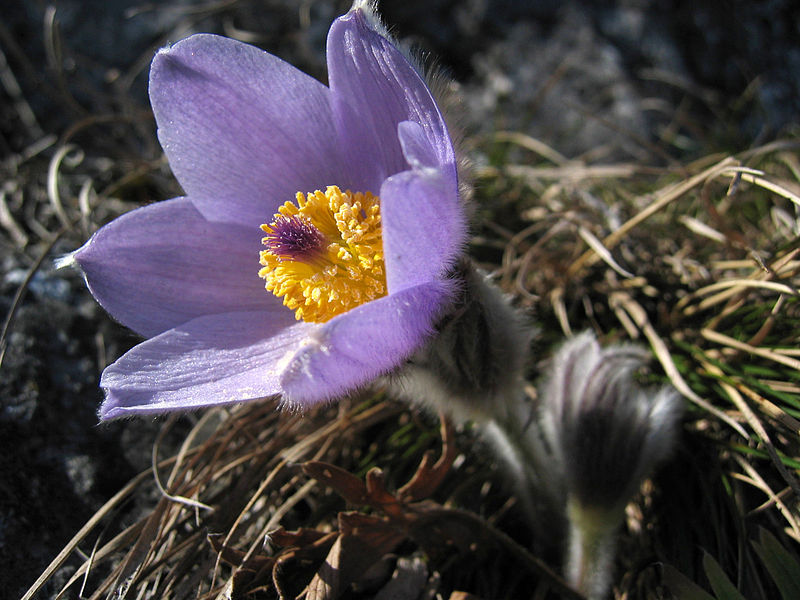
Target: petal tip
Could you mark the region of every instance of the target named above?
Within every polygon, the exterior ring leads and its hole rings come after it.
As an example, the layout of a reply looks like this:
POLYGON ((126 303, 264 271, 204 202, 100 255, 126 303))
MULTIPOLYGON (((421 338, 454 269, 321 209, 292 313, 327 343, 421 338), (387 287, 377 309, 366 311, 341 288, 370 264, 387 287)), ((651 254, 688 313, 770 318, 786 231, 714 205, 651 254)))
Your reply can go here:
POLYGON ((331 27, 331 33, 336 29, 338 23, 355 25, 357 32, 362 35, 367 32, 375 33, 389 41, 394 47, 398 45, 382 21, 377 8, 377 0, 354 0, 349 11, 337 19, 331 27))
POLYGON ((363 16, 367 24, 378 31, 385 32, 385 28, 381 22, 378 14, 377 5, 377 0, 354 0, 349 11, 345 16, 350 15, 358 15, 363 16))
POLYGON ((176 51, 184 44, 192 38, 188 38, 173 44, 163 47, 157 51, 151 62, 150 75, 150 81, 152 82, 154 77, 159 77, 163 72, 167 72, 178 69, 186 68, 176 51))
POLYGON ((66 268, 75 266, 80 267, 80 266, 76 258, 77 254, 83 249, 83 247, 67 254, 57 257, 53 260, 54 268, 59 269, 66 268))
POLYGON ((195 57, 195 53, 210 44, 215 44, 219 41, 226 39, 212 34, 198 33, 163 47, 157 51, 151 62, 149 80, 152 91, 154 82, 163 77, 179 73, 195 73, 196 69, 192 67, 192 57, 195 57))
POLYGON ((109 397, 107 392, 106 400, 101 405, 97 412, 100 423, 104 423, 118 418, 124 416, 124 411, 113 398, 109 397))

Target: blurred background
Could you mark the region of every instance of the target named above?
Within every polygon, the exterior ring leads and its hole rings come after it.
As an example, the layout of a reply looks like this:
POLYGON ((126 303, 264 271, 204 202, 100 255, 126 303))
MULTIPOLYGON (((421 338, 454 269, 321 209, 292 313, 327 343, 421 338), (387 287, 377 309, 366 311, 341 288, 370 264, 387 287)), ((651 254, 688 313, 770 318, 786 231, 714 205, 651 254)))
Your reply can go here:
MULTIPOLYGON (((0 597, 18 598, 91 515, 135 474, 148 467, 158 423, 142 420, 98 426, 95 412, 102 398, 97 383, 101 369, 138 340, 109 319, 86 292, 79 273, 53 267, 53 258, 78 248, 98 225, 133 207, 180 194, 159 149, 146 96, 147 67, 157 48, 196 32, 215 32, 253 43, 325 81, 325 36, 332 20, 349 9, 349 2, 313 0, 205 0, 144 3, 132 0, 9 0, 0 9, 0 316, 3 320, 0 377, 0 569, 0 597)), ((455 111, 477 169, 490 168, 496 160, 487 141, 498 132, 515 132, 543 142, 558 156, 592 165, 631 163, 666 166, 689 162, 713 152, 739 152, 797 131, 800 108, 800 5, 790 0, 704 2, 668 1, 382 0, 379 7, 390 30, 448 76, 460 101, 455 111)), ((499 263, 502 253, 478 242, 475 253, 488 263, 499 263)), ((499 206, 494 214, 513 232, 520 223, 501 219, 515 208, 499 206)), ((57 591, 68 571, 46 588, 57 591)))

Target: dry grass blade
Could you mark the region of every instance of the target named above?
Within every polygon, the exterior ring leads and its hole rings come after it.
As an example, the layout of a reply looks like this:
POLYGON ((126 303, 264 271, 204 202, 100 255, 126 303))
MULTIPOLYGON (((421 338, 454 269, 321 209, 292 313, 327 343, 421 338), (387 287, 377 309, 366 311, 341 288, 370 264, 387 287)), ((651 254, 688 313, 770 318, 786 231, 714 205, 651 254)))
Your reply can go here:
MULTIPOLYGON (((638 226, 670 204, 683 196, 691 190, 719 176, 736 163, 735 159, 728 157, 711 167, 685 181, 665 187, 651 195, 654 199, 646 208, 624 223, 616 230, 607 236, 603 241, 603 246, 609 250, 614 248, 624 237, 629 231, 638 226)), ((600 258, 593 249, 585 253, 569 267, 568 276, 574 276, 583 269, 593 264, 600 258)))
POLYGON ((47 186, 48 196, 55 212, 62 224, 63 228, 71 228, 71 222, 63 205, 61 198, 61 193, 59 187, 59 171, 63 163, 72 168, 78 166, 84 158, 83 152, 78 147, 71 145, 65 145, 59 148, 51 160, 48 172, 48 182, 47 186))
POLYGON ((140 485, 142 481, 149 477, 150 471, 140 473, 119 491, 97 511, 81 530, 75 535, 44 571, 20 600, 31 600, 34 596, 63 563, 67 560, 77 547, 95 528, 105 518, 140 485))
POLYGON ((699 396, 690 388, 676 367, 666 343, 657 333, 649 321, 646 311, 626 293, 616 292, 610 299, 612 306, 618 304, 624 308, 649 341, 662 367, 672 383, 679 392, 706 411, 712 414, 729 425, 746 439, 750 438, 742 426, 733 419, 699 396))
POLYGON ((299 503, 306 499, 316 486, 315 482, 309 481, 304 484, 293 494, 289 497, 277 508, 272 516, 262 529, 262 531, 255 537, 253 542, 243 558, 243 562, 245 562, 254 555, 257 550, 263 543, 269 533, 277 529, 283 518, 299 503))
POLYGON ((741 468, 747 473, 751 480, 749 483, 753 484, 766 494, 771 502, 775 504, 791 527, 796 539, 800 539, 800 525, 793 511, 789 509, 786 505, 770 487, 755 468, 741 456, 735 454, 734 458, 741 468))
POLYGON ((800 372, 800 360, 798 360, 777 352, 773 349, 759 348, 744 342, 741 342, 731 337, 706 328, 700 331, 702 336, 712 342, 768 359, 775 362, 789 367, 800 372))
MULTIPOLYGON (((800 483, 788 471, 778 455, 770 437, 764 426, 735 387, 725 381, 721 381, 720 384, 722 388, 728 395, 731 400, 741 412, 744 416, 746 421, 751 427, 758 437, 765 448, 776 469, 794 492, 800 498, 800 483)), ((706 362, 702 364, 708 372, 713 375, 719 377, 723 375, 722 371, 716 366, 706 362)))
POLYGON ((759 171, 753 172, 743 172, 733 175, 734 177, 739 176, 742 180, 756 185, 779 195, 789 200, 800 207, 800 191, 791 190, 797 185, 789 182, 780 183, 772 181, 768 178, 764 177, 764 173, 759 171))
POLYGON ((91 555, 84 563, 79 566, 60 592, 56 596, 54 600, 59 600, 65 596, 76 581, 83 579, 80 597, 85 597, 85 588, 88 575, 92 570, 93 565, 106 559, 113 554, 125 551, 135 542, 144 524, 143 521, 130 526, 99 548, 95 548, 99 543, 100 535, 91 555))
POLYGON ((29 237, 15 219, 8 206, 6 190, 0 190, 0 225, 7 231, 15 245, 22 248, 28 244, 29 237))
POLYGON ((0 367, 2 367, 7 341, 16 313, 20 306, 23 299, 34 276, 50 253, 57 242, 66 232, 66 229, 61 229, 46 245, 40 253, 35 261, 28 270, 23 281, 19 286, 16 291, 9 310, 3 323, 2 330, 0 330, 0 367))
POLYGON ((549 295, 549 299, 555 313, 557 320, 560 325, 561 330, 565 336, 570 336, 573 334, 573 330, 569 323, 568 314, 564 300, 564 290, 560 287, 555 287, 549 295))
MULTIPOLYGON (((740 383, 738 386, 739 391, 756 403, 763 414, 770 418, 784 427, 790 435, 800 439, 800 421, 783 410, 750 388, 740 383)), ((800 388, 793 386, 788 389, 780 389, 781 382, 761 382, 767 387, 796 394, 800 393, 800 388)))
POLYGON ((569 162, 569 159, 542 141, 519 132, 507 131, 499 131, 494 134, 494 140, 501 142, 510 142, 537 154, 557 165, 563 165, 569 162))
POLYGON ((716 230, 695 218, 683 214, 678 220, 691 231, 697 234, 719 243, 725 243, 726 239, 725 235, 716 230))
POLYGON ((132 586, 125 585, 126 581, 143 568, 147 561, 159 548, 158 540, 162 522, 168 508, 169 499, 162 498, 147 518, 133 546, 127 553, 125 558, 118 569, 112 586, 117 589, 126 589, 122 597, 126 597, 132 586))
POLYGON ((11 99, 16 113, 19 118, 33 138, 41 138, 44 134, 34 112, 26 98, 13 72, 8 63, 5 52, 0 47, 0 82, 7 94, 11 99))
MULTIPOLYGON (((760 266, 746 278, 735 277, 704 286, 686 295, 676 305, 676 309, 684 311, 686 315, 691 315, 699 311, 705 310, 735 297, 739 297, 750 288, 755 289, 763 289, 797 297, 798 293, 796 286, 766 280, 776 277, 789 278, 796 274, 797 266, 792 259, 799 250, 793 250, 768 266, 760 266), (695 306, 691 306, 691 301, 707 296, 695 306)), ((752 265, 738 262, 719 263, 713 266, 718 269, 731 269, 746 268, 752 265)))
POLYGON ((634 275, 620 266, 613 258, 609 250, 603 246, 602 242, 596 238, 593 234, 583 227, 579 227, 578 231, 580 236, 595 252, 598 256, 616 272, 626 278, 633 278, 634 275))
MULTIPOLYGON (((214 508, 201 502, 182 496, 169 493, 162 483, 158 471, 158 459, 159 449, 164 437, 169 430, 169 426, 173 423, 176 417, 171 414, 167 425, 163 427, 158 438, 153 446, 152 453, 152 469, 154 480, 161 495, 165 498, 173 502, 184 504, 187 506, 201 509, 213 512, 214 508)), ((168 485, 172 484, 185 457, 189 446, 194 436, 188 436, 174 462, 168 485)), ((197 431, 196 427, 193 431, 197 431)))
POLYGON ((648 172, 652 170, 631 164, 625 165, 603 165, 595 166, 581 164, 582 163, 567 163, 562 166, 554 167, 533 167, 525 165, 507 165, 504 170, 510 177, 536 182, 547 179, 562 182, 575 183, 588 180, 630 178, 643 172, 648 172))

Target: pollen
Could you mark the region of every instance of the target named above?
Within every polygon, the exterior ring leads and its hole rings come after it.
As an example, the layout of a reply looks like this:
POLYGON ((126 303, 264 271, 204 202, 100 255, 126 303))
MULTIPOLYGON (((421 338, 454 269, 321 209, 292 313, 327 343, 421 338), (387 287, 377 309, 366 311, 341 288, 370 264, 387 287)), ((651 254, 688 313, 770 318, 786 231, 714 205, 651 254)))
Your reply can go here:
POLYGON ((295 202, 288 201, 280 207, 270 223, 260 226, 266 235, 261 240, 266 249, 260 252, 260 277, 264 279, 266 290, 283 299, 283 304, 295 312, 296 319, 316 323, 324 322, 357 306, 386 295, 386 283, 382 245, 380 207, 379 198, 369 193, 342 192, 337 186, 330 186, 323 192, 318 190, 309 194, 297 193, 295 202))

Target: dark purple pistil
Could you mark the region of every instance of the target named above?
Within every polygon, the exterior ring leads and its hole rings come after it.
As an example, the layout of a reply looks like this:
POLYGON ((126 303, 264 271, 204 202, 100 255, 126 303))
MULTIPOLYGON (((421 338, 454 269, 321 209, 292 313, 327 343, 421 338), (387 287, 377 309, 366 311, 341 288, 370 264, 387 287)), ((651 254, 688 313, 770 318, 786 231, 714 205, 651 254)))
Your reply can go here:
POLYGON ((266 243, 271 253, 282 259, 306 262, 320 255, 326 246, 326 239, 323 233, 312 223, 298 216, 285 217, 281 215, 270 224, 271 232, 266 237, 266 243))

